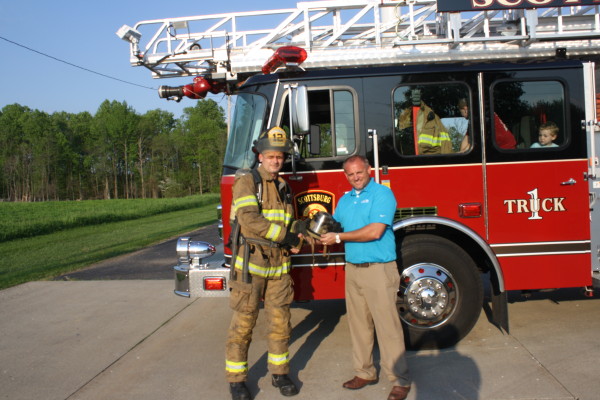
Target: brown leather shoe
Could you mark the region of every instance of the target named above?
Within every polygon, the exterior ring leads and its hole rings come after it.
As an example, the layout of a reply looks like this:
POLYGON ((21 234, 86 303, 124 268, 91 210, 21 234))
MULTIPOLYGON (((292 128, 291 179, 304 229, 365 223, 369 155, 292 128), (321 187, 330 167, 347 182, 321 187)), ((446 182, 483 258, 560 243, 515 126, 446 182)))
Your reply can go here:
POLYGON ((363 379, 359 377, 355 376, 355 377, 348 381, 343 384, 343 387, 347 389, 354 390, 360 389, 366 386, 367 385, 372 385, 377 383, 379 379, 369 380, 363 379))
POLYGON ((393 387, 389 395, 387 400, 405 400, 411 388, 410 386, 393 386, 393 387))

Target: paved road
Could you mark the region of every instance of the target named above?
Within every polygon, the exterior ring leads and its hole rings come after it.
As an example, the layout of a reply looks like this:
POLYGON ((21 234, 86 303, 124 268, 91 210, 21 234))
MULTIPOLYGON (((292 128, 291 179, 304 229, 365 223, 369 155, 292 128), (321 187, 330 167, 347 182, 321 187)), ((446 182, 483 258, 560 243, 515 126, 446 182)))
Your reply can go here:
MULTIPOLYGON (((106 262, 64 277, 57 281, 33 282, 0 291, 0 399, 27 399, 152 400, 229 399, 223 375, 223 359, 225 335, 230 315, 226 298, 188 299, 173 295, 171 266, 174 259, 174 242, 158 247, 106 262), (132 279, 136 274, 133 257, 143 261, 143 279, 132 279), (100 271, 110 279, 101 279, 100 271)), ((471 333, 458 346, 438 351, 409 352, 409 366, 414 377, 414 386, 409 396, 410 400, 485 399, 571 399, 594 400, 600 398, 597 364, 600 357, 600 299, 582 297, 577 289, 535 294, 527 302, 514 295, 509 306, 511 335, 501 332, 490 323, 485 312, 471 333)), ((292 311, 293 330, 291 344, 293 378, 301 386, 297 400, 385 399, 391 386, 385 381, 355 392, 342 389, 341 384, 352 376, 348 328, 343 300, 294 304, 292 311)), ((266 364, 265 319, 261 312, 250 352, 250 388, 256 399, 283 399, 270 384, 266 364)), ((209 237, 211 228, 192 234, 196 241, 209 237)))
MULTIPOLYGON (((59 276, 55 280, 117 280, 140 279, 173 279, 173 267, 176 263, 176 247, 177 237, 151 247, 150 249, 144 249, 136 252, 106 260, 81 270, 59 276)), ((220 242, 217 225, 213 224, 184 235, 196 240, 206 241, 215 245, 220 242)), ((206 261, 222 256, 222 246, 221 251, 206 261)))

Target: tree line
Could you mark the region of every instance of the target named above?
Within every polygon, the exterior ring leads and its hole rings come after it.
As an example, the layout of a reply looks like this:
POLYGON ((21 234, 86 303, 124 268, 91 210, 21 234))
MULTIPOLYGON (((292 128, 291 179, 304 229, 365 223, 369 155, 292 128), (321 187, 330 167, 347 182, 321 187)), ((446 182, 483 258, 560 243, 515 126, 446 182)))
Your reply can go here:
POLYGON ((194 107, 185 108, 181 117, 176 119, 172 113, 158 109, 139 114, 124 102, 104 100, 94 115, 87 112, 74 114, 65 112, 48 113, 17 104, 8 105, 0 110, 0 201, 36 201, 176 197, 208 192, 218 192, 222 162, 228 137, 224 111, 214 100, 199 100, 194 107))

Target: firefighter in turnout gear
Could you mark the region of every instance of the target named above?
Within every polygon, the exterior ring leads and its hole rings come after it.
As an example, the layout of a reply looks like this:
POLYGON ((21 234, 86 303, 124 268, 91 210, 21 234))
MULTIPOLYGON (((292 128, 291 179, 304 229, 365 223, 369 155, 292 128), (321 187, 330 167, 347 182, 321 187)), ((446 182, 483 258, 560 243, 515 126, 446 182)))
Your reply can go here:
POLYGON ((452 143, 448 131, 437 114, 426 104, 418 99, 417 106, 411 108, 407 108, 402 111, 398 119, 398 129, 401 131, 409 129, 417 132, 417 138, 418 150, 417 154, 421 155, 432 154, 443 154, 452 153, 452 143), (416 113, 413 112, 413 108, 416 108, 416 113))
POLYGON ((233 202, 230 216, 236 220, 232 225, 232 237, 230 243, 232 251, 232 264, 230 306, 233 312, 226 343, 226 376, 233 400, 246 400, 252 398, 245 384, 248 371, 247 357, 253 329, 258 316, 260 304, 264 298, 264 309, 268 316, 268 368, 272 375, 272 383, 285 397, 298 394, 297 388, 288 376, 289 370, 289 354, 288 345, 291 332, 290 305, 294 298, 293 281, 289 274, 291 267, 290 253, 298 253, 304 235, 292 232, 293 214, 290 189, 286 181, 277 175, 283 166, 286 155, 292 152, 293 145, 282 128, 274 127, 267 132, 263 132, 255 143, 255 149, 258 154, 259 166, 253 170, 239 170, 233 186, 233 202))

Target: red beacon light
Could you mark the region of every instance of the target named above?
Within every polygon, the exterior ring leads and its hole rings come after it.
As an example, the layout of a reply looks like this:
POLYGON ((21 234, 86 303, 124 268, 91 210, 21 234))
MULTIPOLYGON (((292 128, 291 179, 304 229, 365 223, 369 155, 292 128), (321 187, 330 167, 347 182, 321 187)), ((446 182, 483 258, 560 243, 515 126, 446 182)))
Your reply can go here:
POLYGON ((307 56, 307 52, 302 48, 294 46, 285 46, 277 49, 273 55, 269 58, 262 68, 262 72, 265 74, 270 74, 282 66, 298 66, 306 60, 307 56))

